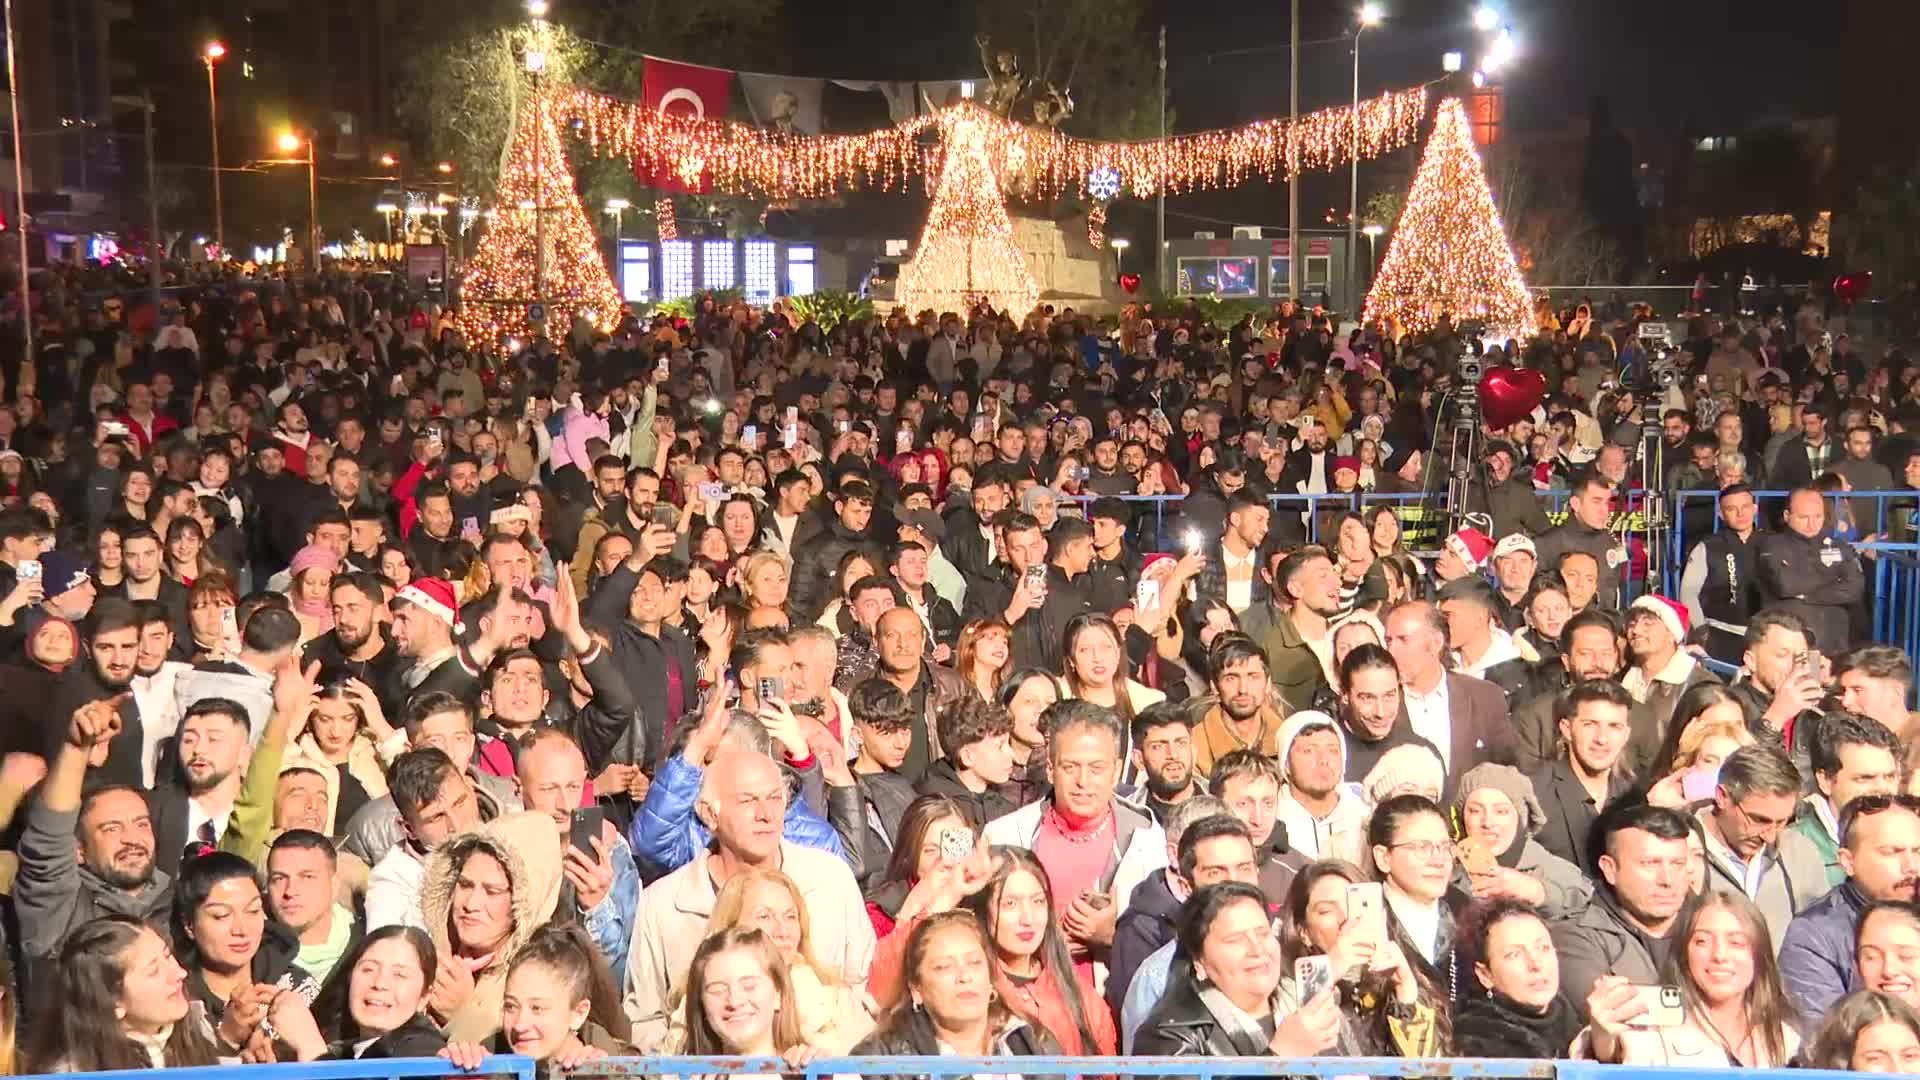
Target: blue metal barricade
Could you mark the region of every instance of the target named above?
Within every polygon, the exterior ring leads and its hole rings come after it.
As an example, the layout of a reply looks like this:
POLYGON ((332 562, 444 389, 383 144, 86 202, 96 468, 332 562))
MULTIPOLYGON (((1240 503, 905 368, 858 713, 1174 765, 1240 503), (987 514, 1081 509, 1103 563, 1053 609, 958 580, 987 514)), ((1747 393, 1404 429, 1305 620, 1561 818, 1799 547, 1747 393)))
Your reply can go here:
POLYGON ((571 1078, 628 1077, 632 1076, 717 1077, 733 1074, 794 1075, 814 1080, 839 1076, 923 1076, 932 1078, 1009 1077, 1191 1077, 1197 1080, 1248 1076, 1377 1077, 1449 1077, 1491 1080, 1553 1080, 1556 1063, 1548 1061, 1485 1059, 1323 1058, 1291 1059, 1272 1057, 926 1057, 870 1057, 818 1058, 799 1071, 774 1058, 698 1058, 676 1057, 612 1058, 587 1064, 569 1074, 571 1078))
POLYGON ((53 1080, 236 1080, 243 1075, 246 1080, 410 1080, 414 1078, 472 1077, 512 1077, 516 1080, 535 1080, 537 1063, 530 1057, 515 1055, 494 1055, 484 1059, 479 1070, 469 1073, 441 1058, 408 1058, 324 1061, 263 1065, 237 1065, 59 1074, 41 1074, 53 1080))

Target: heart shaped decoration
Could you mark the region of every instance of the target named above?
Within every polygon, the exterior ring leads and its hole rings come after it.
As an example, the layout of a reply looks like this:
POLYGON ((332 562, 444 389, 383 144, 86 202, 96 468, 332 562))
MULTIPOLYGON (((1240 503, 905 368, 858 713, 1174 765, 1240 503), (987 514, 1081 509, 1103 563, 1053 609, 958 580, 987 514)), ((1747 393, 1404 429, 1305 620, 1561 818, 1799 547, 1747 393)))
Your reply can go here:
POLYGON ((1130 295, 1136 293, 1141 282, 1140 274, 1128 272, 1120 274, 1118 280, 1124 291, 1130 295))
POLYGON ((1497 366, 1486 371, 1478 385, 1481 413, 1487 427, 1494 430, 1504 429, 1531 412, 1544 398, 1548 386, 1544 374, 1536 369, 1497 366))

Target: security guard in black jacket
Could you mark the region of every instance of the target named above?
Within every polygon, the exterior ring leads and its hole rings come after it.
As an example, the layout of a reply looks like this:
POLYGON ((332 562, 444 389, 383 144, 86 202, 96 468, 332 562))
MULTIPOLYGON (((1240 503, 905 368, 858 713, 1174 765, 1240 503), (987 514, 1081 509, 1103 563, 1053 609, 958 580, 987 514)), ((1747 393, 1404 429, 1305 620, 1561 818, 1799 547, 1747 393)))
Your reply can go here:
POLYGON ((1757 504, 1749 486, 1742 484, 1725 488, 1718 501, 1721 527, 1692 548, 1682 573, 1679 598, 1695 611, 1697 621, 1706 627, 1706 649, 1710 657, 1734 665, 1742 664, 1748 620, 1760 607, 1756 569, 1760 543, 1767 534, 1756 526, 1757 504))
POLYGON ((1783 608, 1802 617, 1814 633, 1814 646, 1829 655, 1838 655, 1850 646, 1852 610, 1865 596, 1864 574, 1853 546, 1832 536, 1827 530, 1825 499, 1813 489, 1795 490, 1789 499, 1785 530, 1767 535, 1758 545, 1756 574, 1761 608, 1783 608))

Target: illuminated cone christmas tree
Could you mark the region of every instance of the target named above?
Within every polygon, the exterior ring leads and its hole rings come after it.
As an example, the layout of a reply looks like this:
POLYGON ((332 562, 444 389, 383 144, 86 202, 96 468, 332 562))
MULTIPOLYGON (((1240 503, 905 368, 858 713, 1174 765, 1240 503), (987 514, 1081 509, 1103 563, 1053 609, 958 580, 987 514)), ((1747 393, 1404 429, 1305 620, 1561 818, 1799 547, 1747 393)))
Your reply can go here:
POLYGON ((1394 320, 1402 332, 1429 330, 1442 315, 1457 320, 1481 320, 1500 335, 1521 336, 1529 325, 1532 303, 1490 193, 1465 110, 1457 98, 1440 102, 1435 126, 1381 268, 1365 303, 1366 320, 1394 320))
POLYGON ((535 97, 520 114, 506 168, 498 183, 488 228, 468 266, 462 289, 461 325, 469 343, 494 342, 501 335, 527 335, 532 331, 528 308, 539 296, 535 281, 539 239, 546 244, 544 291, 548 335, 564 336, 577 312, 604 329, 615 323, 621 300, 603 261, 598 238, 576 195, 573 177, 548 98, 535 97), (536 223, 536 207, 543 207, 542 220, 536 223))
POLYGON ((1002 184, 989 154, 988 129, 977 106, 949 109, 941 121, 945 158, 935 188, 929 218, 913 258, 902 273, 900 303, 910 311, 963 312, 979 299, 1020 319, 1036 305, 1039 293, 1023 252, 1015 245, 1002 184))

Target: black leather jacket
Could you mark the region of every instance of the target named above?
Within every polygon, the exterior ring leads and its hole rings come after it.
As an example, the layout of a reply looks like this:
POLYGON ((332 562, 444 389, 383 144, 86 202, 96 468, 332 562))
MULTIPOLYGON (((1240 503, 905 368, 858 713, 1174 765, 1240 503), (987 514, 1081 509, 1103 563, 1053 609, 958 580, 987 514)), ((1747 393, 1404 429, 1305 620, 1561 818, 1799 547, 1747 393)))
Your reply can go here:
POLYGON ((1177 974, 1171 981, 1159 1004, 1141 1026, 1134 1039, 1132 1053, 1139 1056, 1236 1057, 1245 1055, 1245 1049, 1238 1046, 1201 1000, 1191 980, 1177 974))

